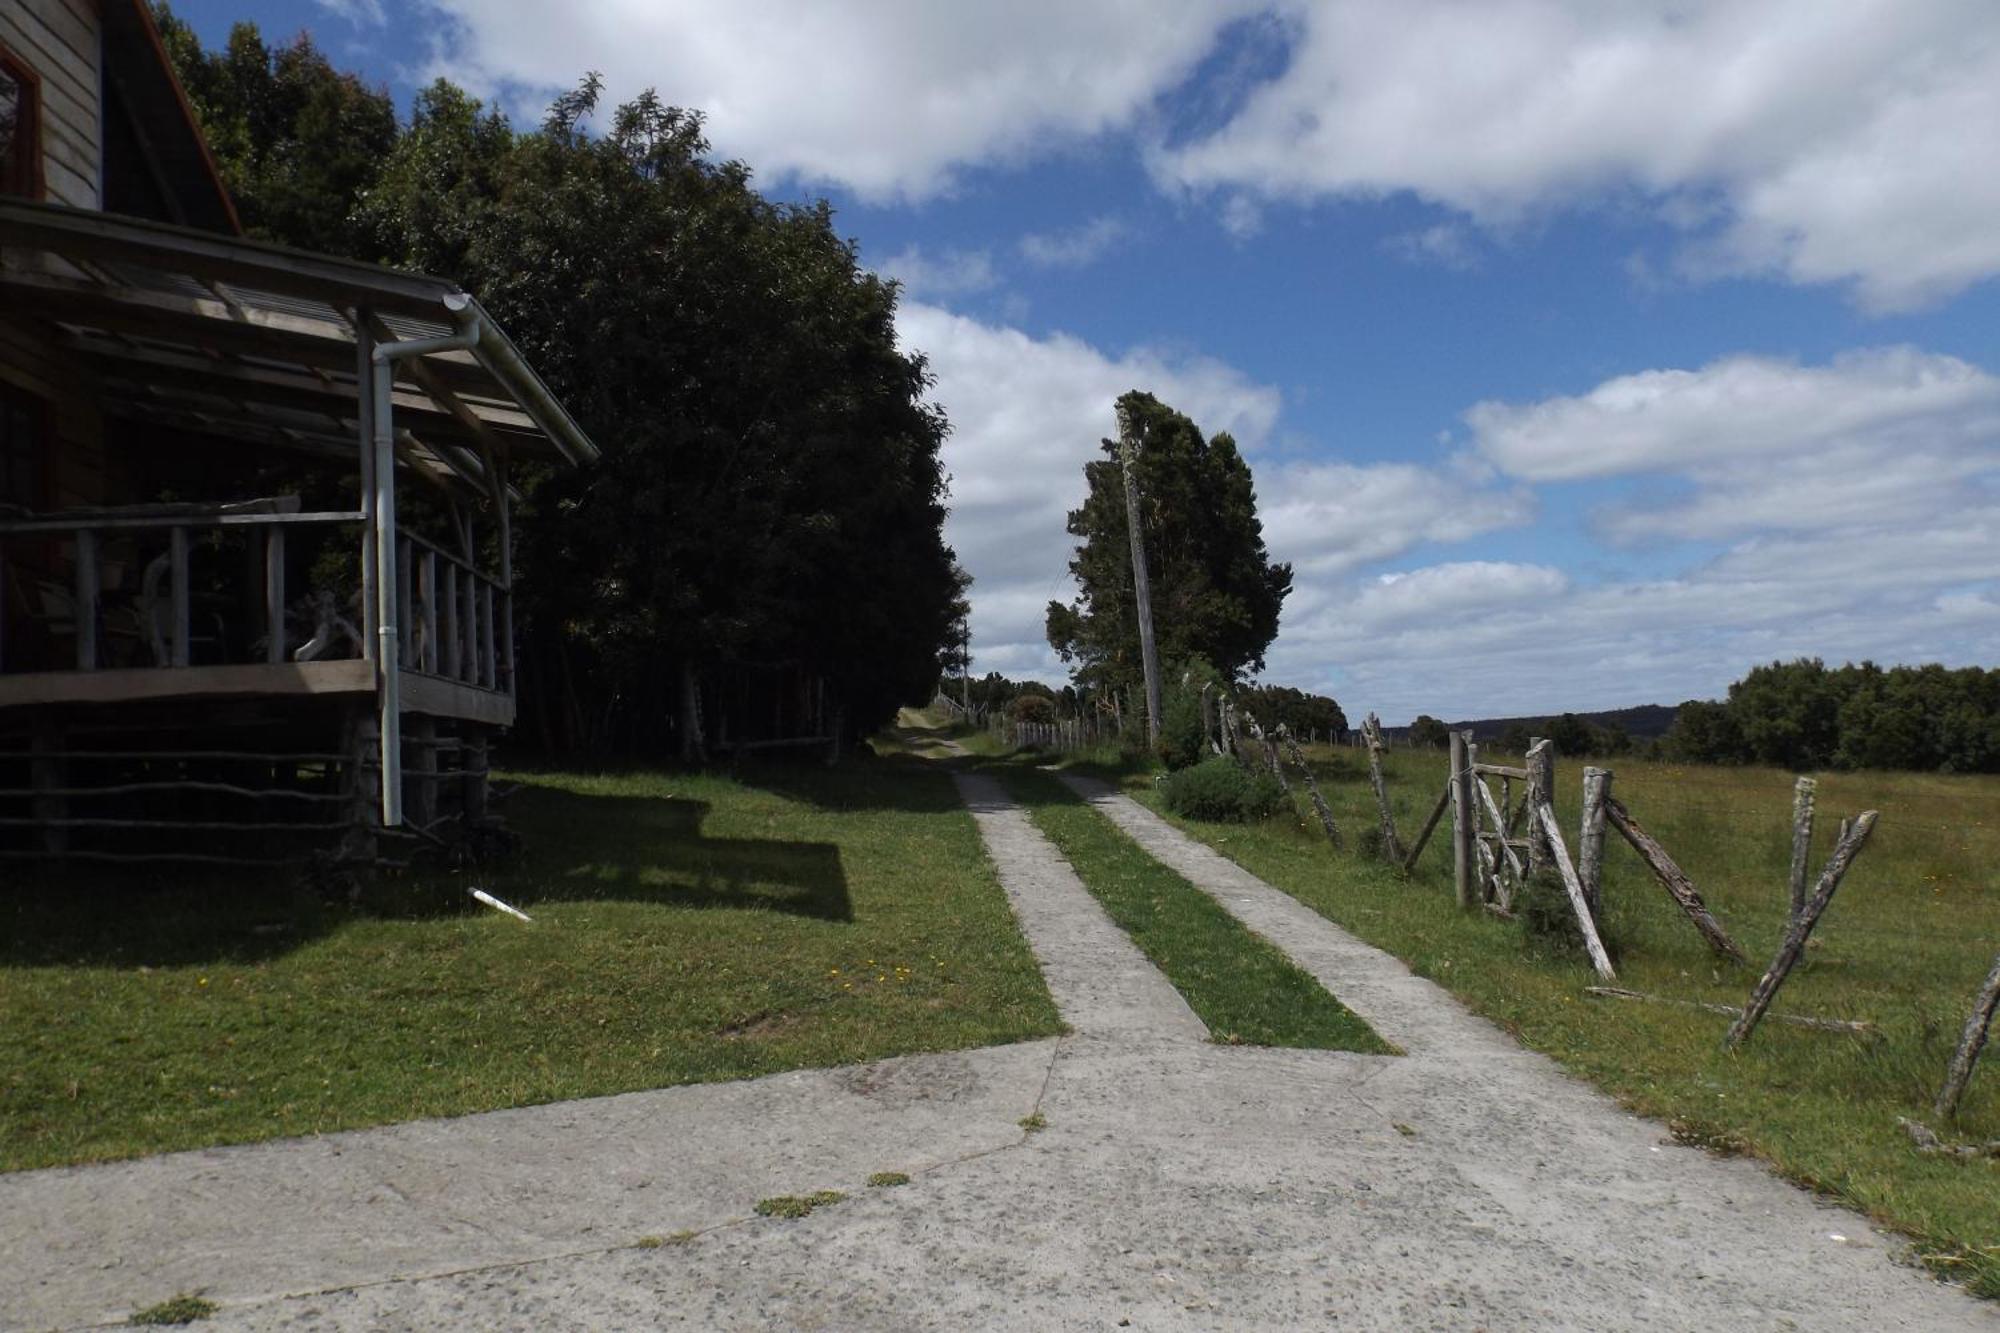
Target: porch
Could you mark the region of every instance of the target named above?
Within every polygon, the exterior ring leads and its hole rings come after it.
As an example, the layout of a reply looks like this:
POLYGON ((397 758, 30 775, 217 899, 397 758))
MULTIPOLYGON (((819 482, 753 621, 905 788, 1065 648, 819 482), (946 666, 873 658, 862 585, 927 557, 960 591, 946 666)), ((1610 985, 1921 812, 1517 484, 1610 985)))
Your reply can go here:
POLYGON ((487 746, 516 719, 510 472, 517 462, 582 463, 596 450, 475 300, 435 279, 154 224, 33 204, 0 202, 0 372, 42 376, 55 409, 97 421, 97 466, 87 494, 0 492, 0 856, 285 860, 328 849, 369 860, 381 838, 434 838, 444 821, 484 824, 487 746), (209 835, 241 835, 248 848, 211 847, 209 835))

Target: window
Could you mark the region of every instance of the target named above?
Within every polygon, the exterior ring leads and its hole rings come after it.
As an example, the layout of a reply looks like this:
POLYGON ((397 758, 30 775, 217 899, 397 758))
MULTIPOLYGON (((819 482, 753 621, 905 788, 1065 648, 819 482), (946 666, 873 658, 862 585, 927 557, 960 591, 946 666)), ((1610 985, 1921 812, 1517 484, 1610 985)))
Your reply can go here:
POLYGON ((0 194, 39 198, 42 192, 42 169, 40 145, 39 81, 31 70, 0 47, 0 194))
POLYGON ((46 507, 50 499, 49 453, 46 427, 47 415, 43 402, 0 383, 0 505, 10 505, 32 510, 46 507))

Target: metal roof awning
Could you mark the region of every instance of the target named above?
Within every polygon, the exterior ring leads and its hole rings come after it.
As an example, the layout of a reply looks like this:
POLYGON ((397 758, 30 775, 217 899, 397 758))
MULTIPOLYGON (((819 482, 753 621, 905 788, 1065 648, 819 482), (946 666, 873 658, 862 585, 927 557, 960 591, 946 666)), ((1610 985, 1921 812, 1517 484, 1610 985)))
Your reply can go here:
POLYGON ((0 200, 0 319, 38 322, 53 343, 72 354, 93 383, 105 413, 206 434, 352 458, 359 428, 359 344, 442 338, 466 326, 462 311, 477 313, 478 342, 468 350, 435 352, 396 361, 394 405, 399 456, 408 464, 490 493, 489 456, 588 463, 599 451, 490 317, 452 282, 164 224, 50 205, 0 200))

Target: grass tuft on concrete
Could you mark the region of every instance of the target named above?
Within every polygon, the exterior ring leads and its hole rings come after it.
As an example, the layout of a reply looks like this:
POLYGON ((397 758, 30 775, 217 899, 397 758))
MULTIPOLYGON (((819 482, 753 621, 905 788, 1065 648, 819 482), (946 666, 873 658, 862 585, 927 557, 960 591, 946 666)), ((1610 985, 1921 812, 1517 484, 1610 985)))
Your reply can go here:
POLYGON ((135 1326, 168 1326, 183 1325, 212 1317, 219 1308, 216 1303, 194 1294, 183 1293, 133 1313, 126 1322, 135 1326))
POLYGON ((1027 809, 1035 824, 1057 847, 1092 894, 1179 991, 1218 1043, 1392 1053, 1394 1049, 1272 944, 1247 929, 1209 896, 1157 861, 1051 774, 1017 764, 995 766, 1010 795, 1027 809))
POLYGON ((910 1183, 911 1177, 906 1173, 898 1171, 884 1171, 871 1174, 865 1183, 872 1188, 887 1188, 904 1186, 910 1183))

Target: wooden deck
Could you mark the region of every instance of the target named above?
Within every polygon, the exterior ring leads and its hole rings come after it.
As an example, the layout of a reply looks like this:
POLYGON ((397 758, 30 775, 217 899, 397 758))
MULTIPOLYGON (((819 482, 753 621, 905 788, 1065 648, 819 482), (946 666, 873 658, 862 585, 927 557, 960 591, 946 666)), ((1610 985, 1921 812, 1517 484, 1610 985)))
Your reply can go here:
MULTIPOLYGON (((321 662, 137 668, 0 674, 0 711, 61 705, 97 706, 182 700, 265 699, 345 695, 370 697, 376 692, 375 664, 362 659, 321 662)), ((401 672, 403 712, 476 722, 492 726, 512 726, 516 704, 509 694, 417 672, 401 672)))

